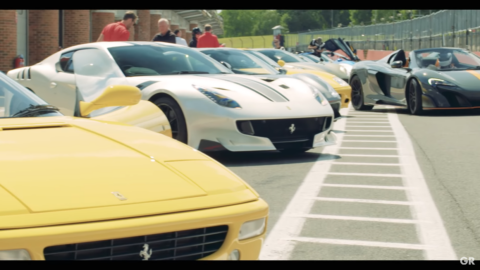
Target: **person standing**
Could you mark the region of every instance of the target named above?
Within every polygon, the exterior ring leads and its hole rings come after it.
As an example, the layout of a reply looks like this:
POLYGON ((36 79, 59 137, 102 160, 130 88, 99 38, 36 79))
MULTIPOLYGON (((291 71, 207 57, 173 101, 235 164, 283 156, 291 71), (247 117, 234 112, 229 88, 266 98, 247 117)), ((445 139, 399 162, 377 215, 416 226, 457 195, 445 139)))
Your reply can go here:
POLYGON ((98 42, 106 41, 110 42, 115 41, 128 41, 130 34, 129 29, 137 22, 137 15, 133 11, 129 11, 125 13, 122 21, 114 23, 109 24, 105 26, 100 35, 97 41, 98 42))
POLYGON ((165 42, 172 43, 176 44, 176 36, 169 30, 170 26, 168 20, 164 18, 163 18, 158 21, 159 32, 160 33, 154 36, 153 41, 165 42))
POLYGON ((192 29, 192 39, 189 44, 189 48, 190 47, 196 48, 197 46, 198 39, 202 34, 202 33, 199 27, 196 27, 192 29))
POLYGON ((282 45, 281 47, 280 40, 276 39, 274 39, 274 45, 276 49, 286 50, 285 49, 282 45))
POLYGON ((176 43, 181 45, 188 46, 187 42, 181 37, 181 33, 178 29, 174 31, 174 33, 176 37, 176 43))
POLYGON ((325 45, 322 41, 322 39, 323 38, 319 37, 318 38, 311 41, 308 47, 308 49, 312 49, 313 50, 312 54, 316 56, 321 58, 321 55, 322 53, 325 49, 325 45))
POLYGON ((206 24, 204 28, 205 33, 198 38, 197 47, 198 48, 210 48, 215 47, 213 48, 220 47, 217 36, 211 33, 212 29, 211 25, 207 24, 206 24))

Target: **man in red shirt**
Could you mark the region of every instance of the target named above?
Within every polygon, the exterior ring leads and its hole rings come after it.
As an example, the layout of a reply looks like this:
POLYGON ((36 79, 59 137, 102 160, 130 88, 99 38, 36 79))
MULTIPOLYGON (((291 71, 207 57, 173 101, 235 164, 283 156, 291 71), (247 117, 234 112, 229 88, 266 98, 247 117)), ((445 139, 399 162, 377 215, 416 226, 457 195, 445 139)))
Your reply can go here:
POLYGON ((216 47, 220 47, 220 45, 217 36, 211 33, 212 29, 211 25, 207 24, 204 29, 205 31, 205 33, 198 38, 197 44, 197 48, 205 48, 216 47))
POLYGON ((137 19, 137 15, 132 11, 128 11, 124 16, 122 21, 116 23, 112 23, 105 26, 97 41, 97 42, 106 41, 128 41, 130 34, 129 29, 135 24, 137 19))

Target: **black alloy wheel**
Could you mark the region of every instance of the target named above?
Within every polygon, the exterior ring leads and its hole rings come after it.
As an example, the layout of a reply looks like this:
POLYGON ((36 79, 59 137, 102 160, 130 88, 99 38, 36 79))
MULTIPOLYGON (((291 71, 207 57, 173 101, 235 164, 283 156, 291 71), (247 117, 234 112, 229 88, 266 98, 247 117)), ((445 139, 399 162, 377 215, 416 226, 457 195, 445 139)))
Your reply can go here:
POLYGON ((407 103, 407 104, 409 112, 413 115, 419 115, 423 114, 422 97, 420 86, 415 78, 410 81, 408 88, 407 103))
POLYGON ((184 143, 187 144, 187 129, 186 122, 184 116, 180 107, 175 100, 169 97, 161 97, 152 102, 156 105, 161 109, 166 116, 168 120, 171 127, 172 138, 184 143))
POLYGON ((351 80, 350 85, 352 89, 352 104, 355 110, 370 110, 375 106, 369 105, 364 105, 364 100, 362 84, 359 77, 358 76, 354 76, 351 80))

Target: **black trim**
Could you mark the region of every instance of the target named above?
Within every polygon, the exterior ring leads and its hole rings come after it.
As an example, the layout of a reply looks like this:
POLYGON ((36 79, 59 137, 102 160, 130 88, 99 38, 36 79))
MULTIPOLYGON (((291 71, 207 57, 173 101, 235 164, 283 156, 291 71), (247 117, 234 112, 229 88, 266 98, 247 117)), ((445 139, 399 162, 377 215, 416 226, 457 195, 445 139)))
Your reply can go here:
POLYGON ((142 83, 137 85, 136 87, 140 89, 141 90, 142 90, 149 86, 158 82, 160 81, 145 81, 147 82, 142 82, 142 83))
POLYGON ((223 147, 223 145, 217 142, 202 139, 200 142, 198 149, 203 152, 211 152, 224 151, 228 151, 227 149, 223 147))

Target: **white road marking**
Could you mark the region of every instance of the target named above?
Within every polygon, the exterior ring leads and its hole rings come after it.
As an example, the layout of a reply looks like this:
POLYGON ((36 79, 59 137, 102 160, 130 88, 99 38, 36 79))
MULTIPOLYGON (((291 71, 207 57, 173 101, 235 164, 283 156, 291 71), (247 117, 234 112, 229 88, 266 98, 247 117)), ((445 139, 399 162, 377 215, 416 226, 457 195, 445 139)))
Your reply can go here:
POLYGON ((322 186, 336 187, 345 188, 358 188, 377 189, 384 189, 399 190, 403 190, 412 189, 407 187, 401 186, 386 186, 368 185, 356 185, 338 184, 323 184, 322 186))
POLYGON ((335 162, 331 165, 351 165, 368 166, 402 166, 402 164, 394 163, 366 163, 348 162, 335 162))
POLYGON ((399 155, 371 155, 355 154, 341 154, 341 156, 345 156, 360 157, 399 157, 399 155))
POLYGON ((393 135, 353 135, 345 134, 344 137, 396 137, 393 135))
POLYGON ((347 245, 366 246, 375 247, 390 248, 407 249, 422 250, 427 250, 433 248, 428 246, 417 244, 395 243, 387 242, 365 241, 354 240, 332 239, 320 238, 298 237, 292 237, 287 240, 295 241, 316 243, 327 244, 347 245))
POLYGON ((426 245, 434 247, 426 251, 426 259, 431 260, 456 260, 457 257, 453 249, 448 235, 443 224, 443 222, 435 204, 417 161, 415 154, 414 149, 408 134, 401 123, 397 114, 388 114, 394 132, 398 140, 399 146, 400 163, 409 163, 401 168, 404 175, 405 173, 404 182, 405 186, 410 187, 417 187, 406 192, 408 199, 413 202, 420 201, 426 202, 421 205, 415 205, 412 209, 416 219, 432 221, 432 223, 426 224, 421 224, 417 225, 421 242, 426 245))
POLYGON ((393 133, 393 131, 376 130, 375 130, 344 130, 342 131, 359 132, 384 132, 393 133))
POLYGON ((355 123, 353 124, 362 123, 371 123, 369 124, 373 123, 377 124, 390 123, 387 121, 382 121, 372 122, 368 121, 370 122, 361 121, 357 121, 349 120, 349 123, 355 123))
POLYGON ((391 128, 391 126, 390 125, 378 126, 366 126, 362 125, 356 126, 352 125, 348 125, 347 128, 357 127, 366 128, 391 128))
POLYGON ((341 173, 329 172, 326 174, 331 175, 335 175, 352 176, 363 176, 380 177, 402 177, 405 175, 397 174, 379 174, 361 173, 341 173))
POLYGON ((315 197, 311 200, 326 201, 344 202, 361 203, 381 204, 398 205, 411 205, 422 204, 418 202, 402 201, 398 201, 380 200, 360 199, 337 198, 328 197, 315 197))
MULTIPOLYGON (((294 237, 300 235, 305 219, 303 218, 292 219, 288 217, 293 214, 308 214, 315 200, 307 200, 304 198, 311 198, 317 196, 333 161, 332 159, 320 162, 316 162, 300 186, 282 214, 270 232, 264 243, 260 256, 261 260, 284 260, 288 259, 296 243, 289 241, 285 241, 285 238, 294 237)), ((337 133, 337 144, 326 148, 323 153, 336 154, 339 146, 343 137, 343 133, 337 133)), ((338 120, 335 124, 336 129, 342 130, 345 127, 346 117, 338 120)), ((344 108, 339 111, 343 116, 348 115, 349 108, 344 108)))
POLYGON ((293 215, 292 217, 308 218, 317 219, 325 219, 342 220, 363 221, 390 223, 416 224, 417 223, 429 223, 429 221, 422 221, 410 219, 401 219, 379 218, 362 217, 354 216, 347 216, 331 215, 309 214, 307 215, 293 215))

